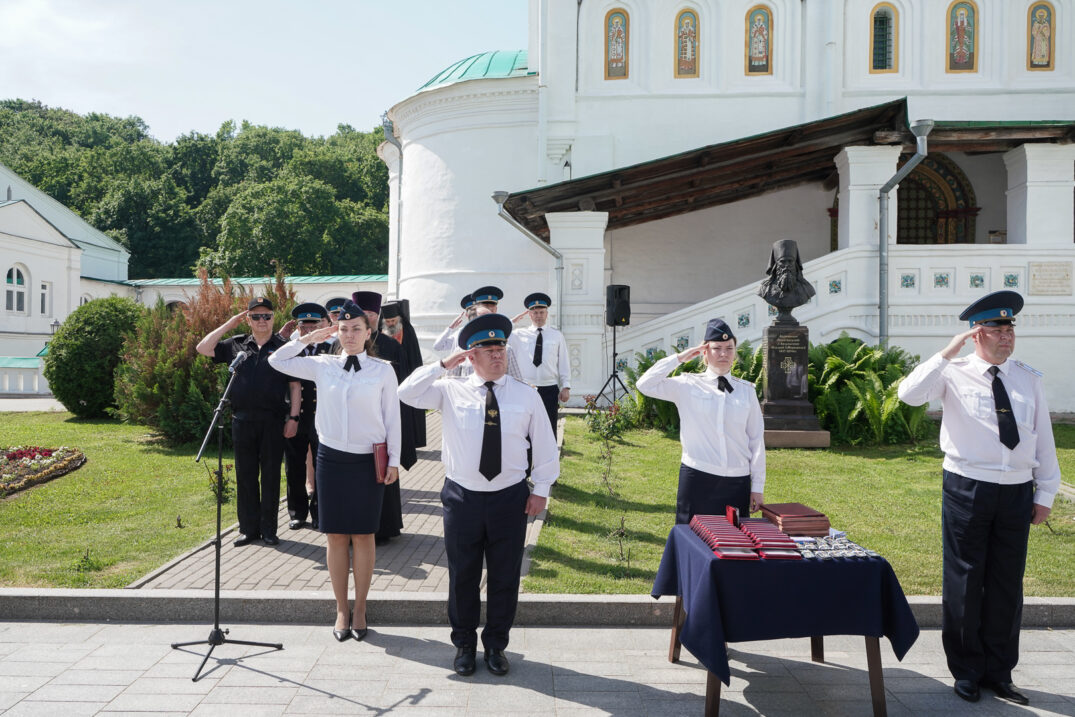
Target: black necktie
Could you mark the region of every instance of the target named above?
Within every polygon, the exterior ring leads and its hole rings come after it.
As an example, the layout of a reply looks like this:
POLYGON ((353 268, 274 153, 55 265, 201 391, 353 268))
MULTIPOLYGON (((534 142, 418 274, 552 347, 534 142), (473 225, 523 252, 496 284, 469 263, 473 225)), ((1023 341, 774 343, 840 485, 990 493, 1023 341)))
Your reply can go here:
POLYGON ((993 377, 992 382, 992 389, 997 417, 1000 442, 1013 451, 1020 441, 1017 425, 1012 410, 1011 402, 999 375, 999 366, 992 366, 989 370, 993 377))
POLYGON ((501 471, 501 452, 500 415, 497 401, 493 389, 494 383, 490 381, 484 384, 487 389, 485 408, 484 425, 482 444, 479 467, 479 472, 491 482, 501 471))
POLYGON ((533 366, 540 366, 542 362, 543 340, 542 328, 537 328, 538 333, 535 345, 535 349, 533 359, 533 366))
POLYGON ((722 375, 718 377, 718 391, 730 393, 734 391, 734 390, 730 383, 725 376, 722 375))
POLYGON ((344 364, 344 371, 357 371, 361 370, 361 366, 358 359, 357 355, 349 355, 346 360, 344 364))

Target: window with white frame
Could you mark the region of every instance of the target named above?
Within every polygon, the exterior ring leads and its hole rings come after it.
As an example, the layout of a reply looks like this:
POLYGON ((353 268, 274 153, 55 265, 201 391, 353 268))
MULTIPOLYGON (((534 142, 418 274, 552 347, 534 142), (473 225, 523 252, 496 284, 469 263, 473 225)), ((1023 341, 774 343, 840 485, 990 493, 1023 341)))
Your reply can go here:
POLYGON ((7 270, 5 286, 5 310, 14 313, 27 313, 27 294, 26 275, 23 270, 15 266, 7 270))
POLYGON ((43 316, 52 316, 52 301, 51 282, 41 282, 40 287, 40 314, 43 316))

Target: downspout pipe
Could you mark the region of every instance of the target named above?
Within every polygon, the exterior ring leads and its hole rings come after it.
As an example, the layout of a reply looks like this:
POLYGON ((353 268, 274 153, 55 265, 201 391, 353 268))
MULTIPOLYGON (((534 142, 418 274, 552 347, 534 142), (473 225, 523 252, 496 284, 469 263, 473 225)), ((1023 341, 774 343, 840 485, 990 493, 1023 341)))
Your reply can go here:
POLYGON ((888 230, 889 194, 927 155, 927 138, 934 125, 933 119, 915 121, 910 128, 916 139, 916 153, 879 189, 879 344, 882 349, 887 348, 889 336, 888 325, 889 300, 888 293, 888 230))
POLYGON ((395 255, 396 260, 394 293, 393 298, 400 299, 401 247, 403 217, 402 196, 403 156, 401 141, 394 135, 394 124, 386 111, 382 116, 382 125, 385 141, 396 147, 399 157, 397 179, 397 199, 396 203, 397 215, 397 223, 395 255))
POLYGON ((564 266, 563 255, 520 223, 505 209, 504 204, 509 195, 507 191, 499 190, 492 193, 492 199, 498 204, 498 215, 529 239, 536 245, 554 257, 556 261, 556 300, 558 305, 556 328, 562 330, 563 312, 563 272, 564 266))

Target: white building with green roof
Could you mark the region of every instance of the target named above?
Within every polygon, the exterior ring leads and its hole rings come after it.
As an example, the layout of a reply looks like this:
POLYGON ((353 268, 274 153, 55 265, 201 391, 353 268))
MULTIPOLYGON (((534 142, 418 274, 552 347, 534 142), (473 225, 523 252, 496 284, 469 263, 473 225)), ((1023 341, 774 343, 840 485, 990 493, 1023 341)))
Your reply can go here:
POLYGON ((697 343, 708 318, 723 317, 742 339, 758 342, 770 320, 769 308, 757 294, 774 240, 795 239, 817 295, 795 315, 810 328, 812 342, 831 341, 842 332, 930 356, 960 329, 959 311, 985 293, 1010 287, 1025 295, 1017 355, 1045 372, 1052 410, 1075 411, 1075 383, 1066 379, 1066 357, 1075 351, 1075 56, 1075 4, 1071 0, 999 2, 916 0, 823 2, 788 0, 713 2, 530 0, 528 50, 478 53, 447 68, 387 111, 392 136, 379 150, 391 176, 389 294, 409 298, 415 327, 427 345, 457 313, 460 296, 489 283, 505 289, 504 313, 515 315, 527 293, 543 290, 553 296, 552 319, 567 336, 576 401, 600 388, 612 370, 611 331, 605 325, 605 287, 613 283, 631 286, 632 323, 618 332, 619 361, 697 343), (916 152, 913 123, 932 119, 925 159, 891 192, 887 224, 881 228, 878 192, 916 152))

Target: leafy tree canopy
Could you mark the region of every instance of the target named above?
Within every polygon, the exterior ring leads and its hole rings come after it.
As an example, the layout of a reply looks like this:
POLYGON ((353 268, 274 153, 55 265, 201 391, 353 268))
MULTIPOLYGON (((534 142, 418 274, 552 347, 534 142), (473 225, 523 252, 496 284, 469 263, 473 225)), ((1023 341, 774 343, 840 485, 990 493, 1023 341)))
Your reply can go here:
POLYGON ((388 208, 387 170, 374 152, 384 136, 380 127, 365 133, 343 123, 330 137, 306 137, 298 131, 225 121, 215 135, 190 132, 167 144, 157 141, 139 117, 119 118, 97 113, 82 115, 32 100, 0 100, 0 162, 124 245, 131 253, 129 272, 132 278, 184 277, 199 265, 221 275, 273 275, 278 268, 290 274, 384 273, 387 266, 388 208))

